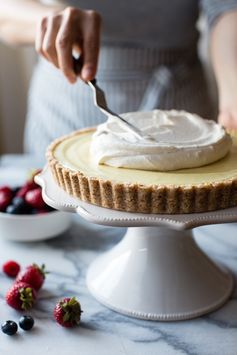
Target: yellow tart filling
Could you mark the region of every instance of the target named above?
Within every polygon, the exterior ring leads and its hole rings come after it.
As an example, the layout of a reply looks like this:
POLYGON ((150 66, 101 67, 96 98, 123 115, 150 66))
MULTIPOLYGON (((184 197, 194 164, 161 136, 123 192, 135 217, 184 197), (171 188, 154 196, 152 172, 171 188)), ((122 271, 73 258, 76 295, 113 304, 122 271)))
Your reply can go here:
POLYGON ((186 186, 213 183, 231 179, 237 177, 237 139, 233 136, 233 146, 227 156, 216 162, 202 167, 196 168, 178 170, 166 172, 152 171, 147 171, 123 168, 117 168, 104 165, 98 165, 94 163, 90 153, 90 149, 91 141, 94 130, 89 130, 91 131, 80 132, 59 142, 54 149, 53 154, 57 161, 64 167, 76 172, 80 171, 83 174, 88 177, 93 177, 115 181, 120 183, 150 185, 176 185, 186 186))

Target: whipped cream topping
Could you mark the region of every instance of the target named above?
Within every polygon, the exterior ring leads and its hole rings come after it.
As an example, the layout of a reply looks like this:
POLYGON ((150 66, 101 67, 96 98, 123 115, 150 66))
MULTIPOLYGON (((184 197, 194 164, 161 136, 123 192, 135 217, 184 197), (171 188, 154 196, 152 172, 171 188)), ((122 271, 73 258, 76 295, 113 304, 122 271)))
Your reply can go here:
POLYGON ((149 112, 132 112, 121 115, 127 120, 136 126, 146 134, 144 135, 149 135, 155 140, 139 139, 121 125, 118 119, 111 117, 104 123, 98 126, 97 131, 94 133, 91 145, 91 154, 93 161, 97 164, 104 164, 115 167, 121 167, 135 169, 161 171, 177 170, 177 169, 198 167, 212 163, 224 157, 230 149, 232 142, 230 137, 222 126, 210 120, 203 119, 197 115, 182 111, 171 110, 171 111, 154 110, 149 112))

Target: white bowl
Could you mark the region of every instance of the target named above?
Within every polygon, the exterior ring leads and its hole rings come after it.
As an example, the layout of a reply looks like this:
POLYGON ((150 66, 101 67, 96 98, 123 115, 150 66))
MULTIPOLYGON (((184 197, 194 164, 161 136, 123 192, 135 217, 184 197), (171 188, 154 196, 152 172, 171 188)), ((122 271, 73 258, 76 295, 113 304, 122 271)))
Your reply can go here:
POLYGON ((71 223, 71 214, 66 212, 56 211, 46 213, 42 214, 28 215, 17 215, 0 212, 0 237, 8 240, 17 241, 21 241, 25 242, 30 241, 37 241, 51 238, 57 236, 62 233, 68 229, 71 223))

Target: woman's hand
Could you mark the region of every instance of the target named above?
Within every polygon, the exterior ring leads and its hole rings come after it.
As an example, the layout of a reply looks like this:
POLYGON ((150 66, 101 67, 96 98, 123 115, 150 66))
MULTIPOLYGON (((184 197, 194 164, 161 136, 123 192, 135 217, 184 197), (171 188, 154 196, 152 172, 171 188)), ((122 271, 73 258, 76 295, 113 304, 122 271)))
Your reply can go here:
POLYGON ((77 8, 69 7, 60 12, 51 14, 42 18, 38 24, 35 43, 36 50, 55 66, 61 70, 66 77, 71 83, 75 83, 77 79, 77 75, 74 69, 73 51, 79 53, 82 60, 82 67, 80 75, 84 81, 92 80, 95 76, 97 67, 100 43, 100 38, 101 18, 99 14, 92 10, 81 10, 77 8))
POLYGON ((237 129, 237 10, 226 12, 216 20, 212 29, 210 38, 211 40, 211 54, 212 62, 217 82, 219 101, 219 113, 218 122, 228 129, 237 129))
POLYGON ((237 132, 237 89, 235 75, 233 75, 234 80, 233 81, 229 80, 222 86, 222 90, 219 90, 219 106, 218 123, 219 123, 227 129, 232 130, 236 130, 237 132))
POLYGON ((219 123, 227 129, 232 130, 236 130, 237 132, 237 104, 236 107, 232 109, 224 109, 219 112, 218 119, 218 123, 219 123))

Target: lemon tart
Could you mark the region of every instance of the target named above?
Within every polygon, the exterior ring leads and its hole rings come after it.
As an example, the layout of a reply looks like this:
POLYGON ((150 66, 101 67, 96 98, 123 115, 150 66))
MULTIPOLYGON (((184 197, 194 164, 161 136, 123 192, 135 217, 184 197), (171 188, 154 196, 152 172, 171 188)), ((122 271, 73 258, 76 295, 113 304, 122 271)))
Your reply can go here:
MULTIPOLYGON (((206 121, 192 115, 187 120, 188 114, 183 112, 171 111, 167 115, 168 121, 163 117, 161 111, 156 111, 148 114, 145 122, 137 119, 136 121, 141 127, 148 126, 147 133, 154 136, 160 135, 156 142, 139 142, 133 141, 134 137, 128 139, 123 129, 114 128, 114 121, 112 124, 114 131, 112 135, 107 126, 80 130, 58 139, 51 144, 47 151, 47 160, 56 183, 68 193, 82 200, 102 207, 131 212, 162 214, 174 214, 203 212, 237 206, 237 135, 231 133, 232 145, 230 137, 222 127, 213 122, 206 121), (130 148, 126 145, 125 141, 134 147, 131 154, 125 154, 130 148), (175 133, 171 138, 170 133, 175 131, 176 117, 179 134, 175 133), (205 121, 204 128, 199 130, 203 120, 205 121), (155 150, 159 152, 159 160, 154 152, 155 150), (158 134, 153 128, 157 126, 158 134), (154 116, 160 119, 154 121, 154 116), (121 154, 121 148, 126 146, 121 154), (152 123, 148 121, 152 117, 152 123)), ((147 116, 143 112, 142 117, 147 116)))

